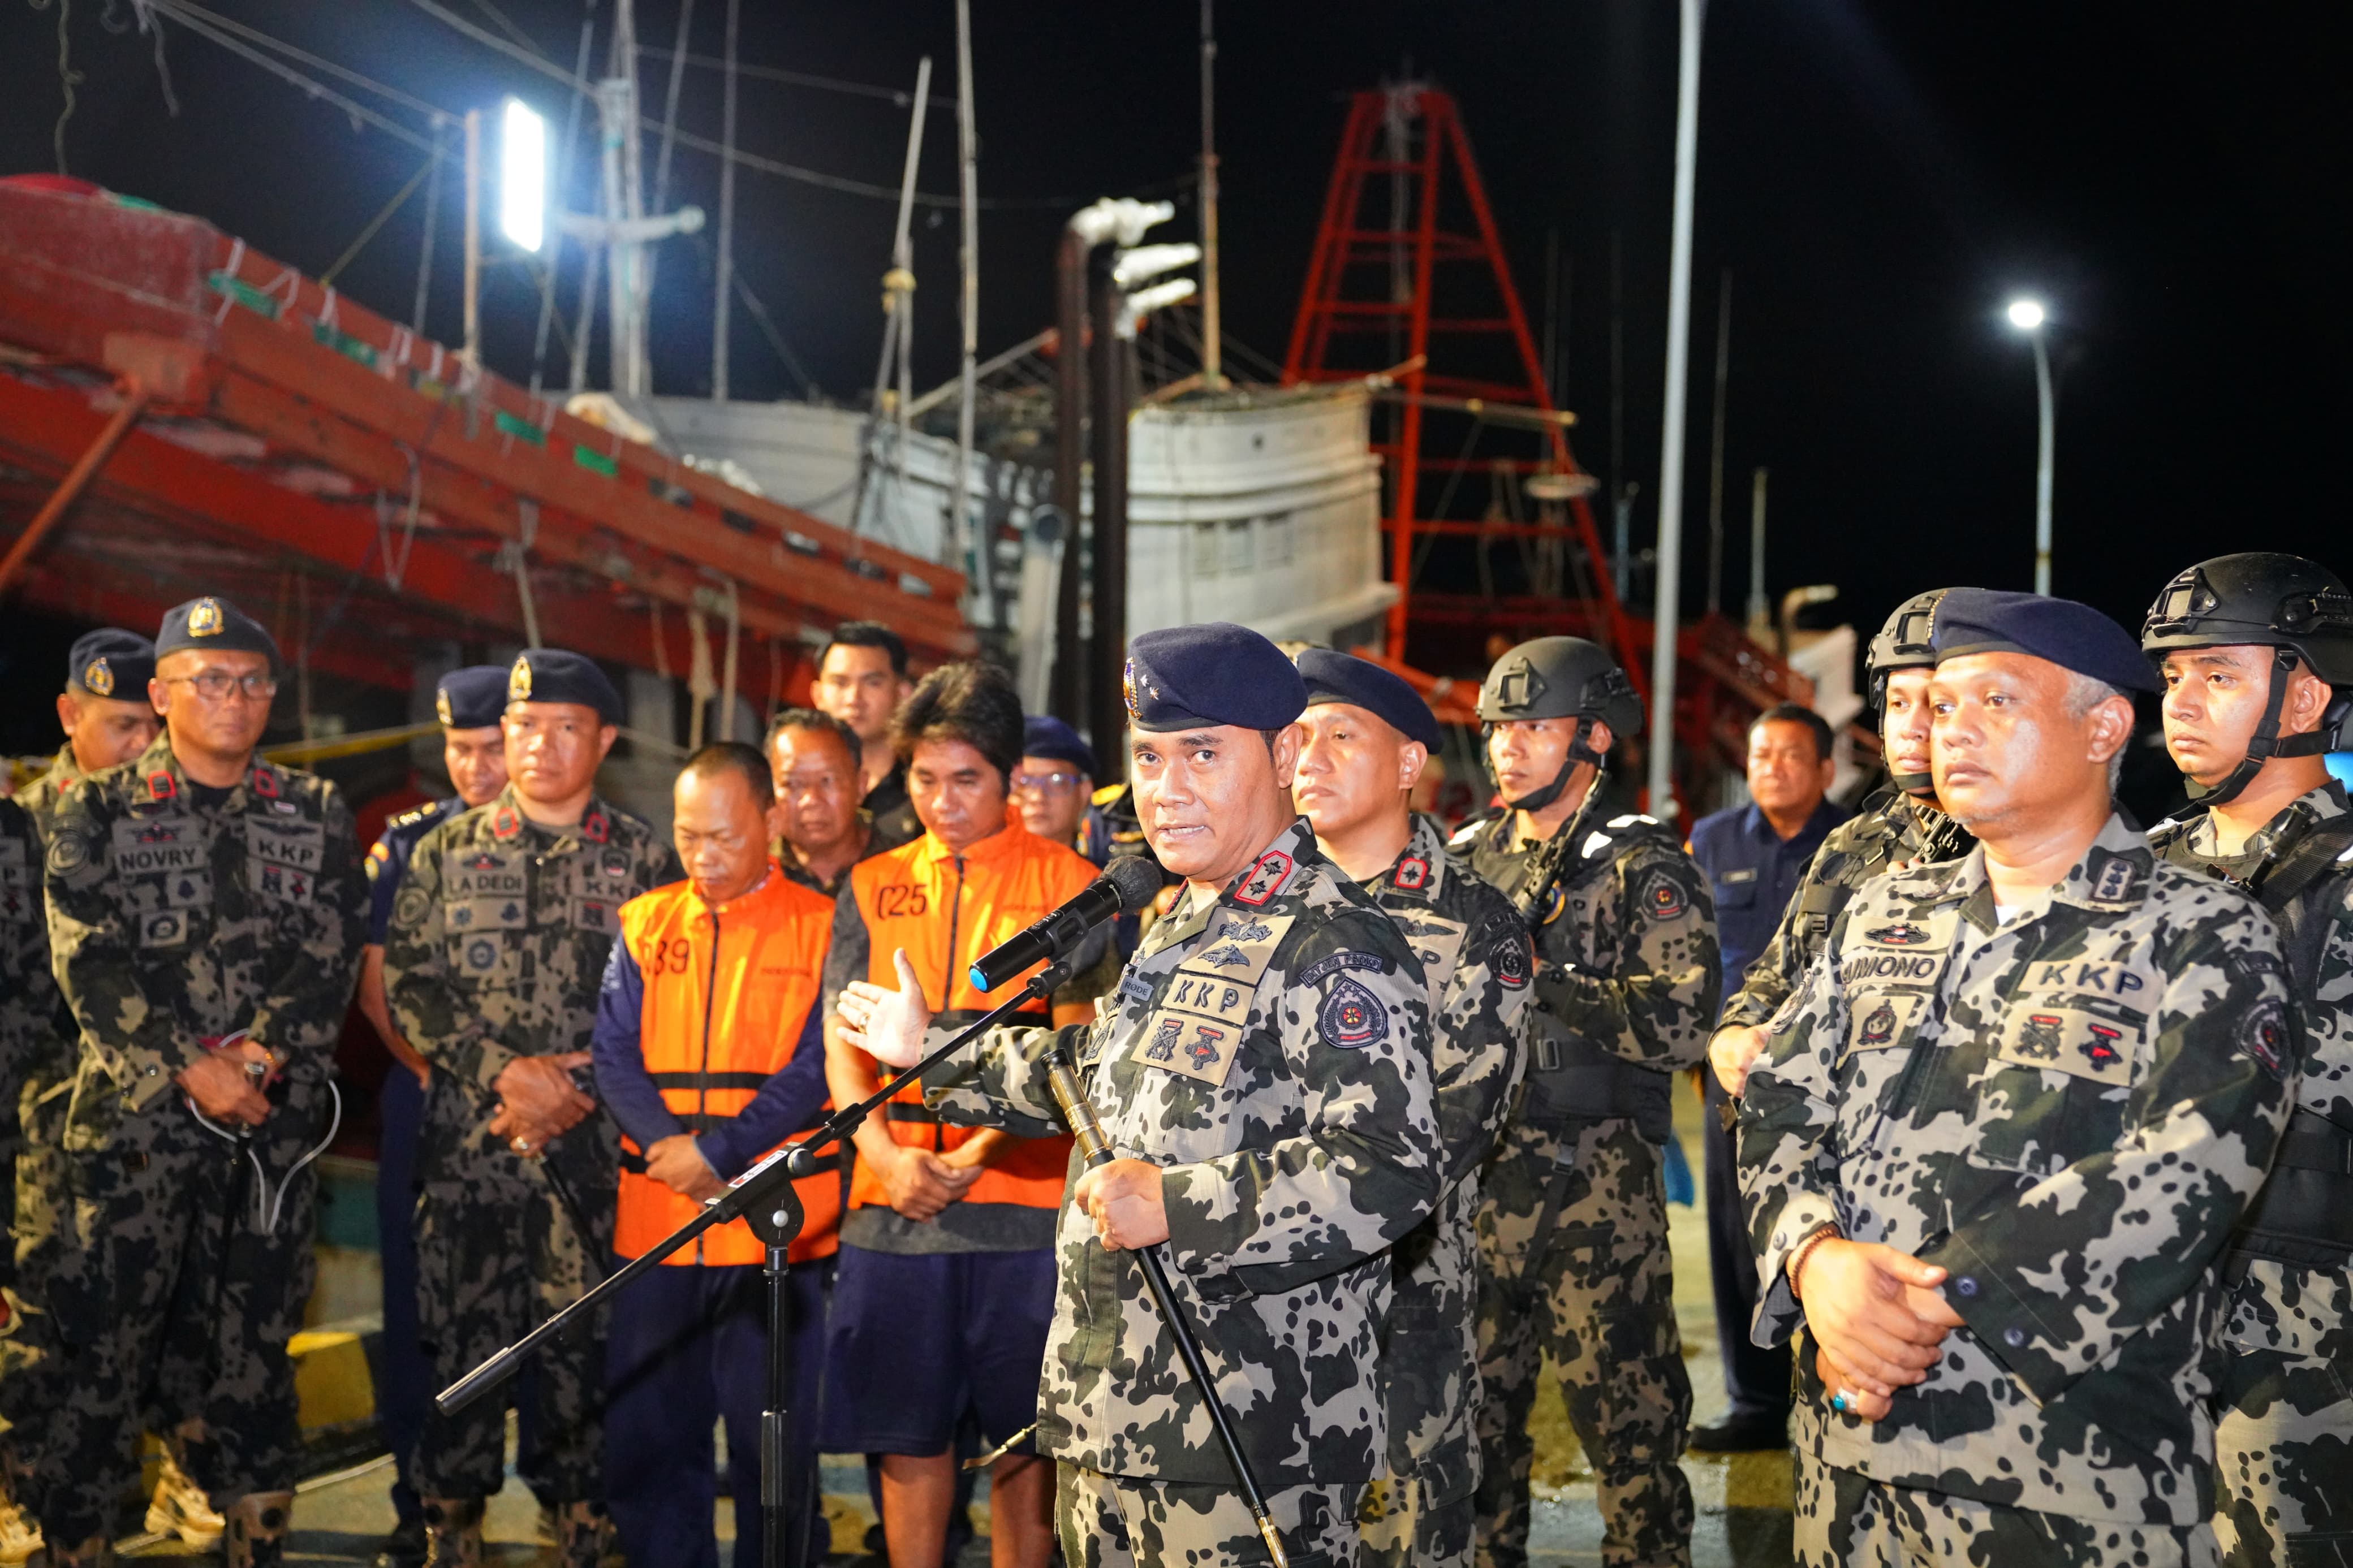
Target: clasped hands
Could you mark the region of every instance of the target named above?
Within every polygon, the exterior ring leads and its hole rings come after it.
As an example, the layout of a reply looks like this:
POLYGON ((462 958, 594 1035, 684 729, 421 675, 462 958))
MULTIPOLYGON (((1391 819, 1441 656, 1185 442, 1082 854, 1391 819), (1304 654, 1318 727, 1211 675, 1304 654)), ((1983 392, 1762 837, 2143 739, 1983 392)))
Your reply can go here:
POLYGON ((596 1110, 596 1101, 575 1086, 570 1076, 572 1069, 590 1064, 589 1052, 578 1051, 539 1057, 519 1057, 507 1065, 493 1082, 498 1102, 487 1130, 491 1135, 504 1139, 513 1153, 525 1158, 541 1158, 548 1142, 583 1121, 596 1110))
POLYGON ((174 1079, 204 1115, 214 1121, 258 1127, 265 1121, 272 1109, 263 1091, 278 1065, 269 1050, 248 1038, 206 1051, 198 1060, 174 1073, 174 1079), (248 1072, 248 1064, 257 1064, 269 1070, 259 1079, 248 1072))
POLYGON ((1797 1283, 1808 1326, 1817 1344, 1817 1371, 1833 1400, 1843 1399, 1844 1412, 1874 1422, 1890 1413, 1894 1388, 1920 1384, 1938 1360, 1943 1339, 1965 1321, 1938 1290, 1947 1271, 1886 1246, 1831 1238, 1818 1242, 1806 1257, 1797 1283))

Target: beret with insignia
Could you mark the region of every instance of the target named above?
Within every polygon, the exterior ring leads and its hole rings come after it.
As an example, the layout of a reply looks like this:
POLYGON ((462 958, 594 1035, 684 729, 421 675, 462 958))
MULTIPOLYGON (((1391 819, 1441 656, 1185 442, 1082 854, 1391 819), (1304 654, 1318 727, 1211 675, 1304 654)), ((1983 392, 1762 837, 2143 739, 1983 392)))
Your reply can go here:
POLYGON ((1245 627, 1226 622, 1147 631, 1131 640, 1124 680, 1126 707, 1134 728, 1144 732, 1166 732, 1206 726, 1231 726, 1268 731, 1293 723, 1306 705, 1306 689, 1297 668, 1271 640, 1245 627))
POLYGON ((69 689, 92 696, 129 701, 145 701, 147 684, 154 674, 155 647, 147 637, 121 627, 103 627, 86 634, 75 641, 69 654, 66 685, 69 689))
POLYGON ((153 645, 156 659, 182 650, 256 652, 267 656, 274 668, 281 662, 278 646, 267 629, 225 597, 207 595, 177 605, 166 612, 153 645))
POLYGON ((2158 690, 2159 684, 2137 638, 2104 613, 2075 601, 2022 593, 1957 587, 1947 593, 1935 610, 1931 641, 1938 663, 1975 654, 2010 652, 2039 658, 2126 692, 2158 690))
POLYGON ((1306 704, 1343 703, 1361 708, 1381 719, 1409 741, 1419 742, 1434 753, 1442 742, 1439 723, 1425 700, 1406 680, 1384 667, 1357 657, 1325 648, 1310 647, 1297 655, 1297 666, 1306 689, 1306 704))
POLYGON ((1067 722, 1050 715, 1025 716, 1022 754, 1068 763, 1092 779, 1098 774, 1097 760, 1091 747, 1067 722))
POLYGON ((521 653, 506 673, 505 700, 577 704, 594 709, 603 722, 619 725, 625 717, 623 701, 617 689, 596 663, 586 656, 562 649, 529 648, 521 653))
POLYGON ((437 719, 445 728, 465 730, 498 726, 505 707, 510 671, 503 667, 485 665, 464 667, 448 672, 438 683, 436 697, 437 719))

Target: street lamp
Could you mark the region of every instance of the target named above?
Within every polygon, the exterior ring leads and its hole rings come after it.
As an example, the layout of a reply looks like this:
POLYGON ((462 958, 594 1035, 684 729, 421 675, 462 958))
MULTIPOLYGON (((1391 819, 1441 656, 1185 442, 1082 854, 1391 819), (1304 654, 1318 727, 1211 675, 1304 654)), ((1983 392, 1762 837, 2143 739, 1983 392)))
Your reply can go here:
POLYGON ((2039 406, 2039 435, 2036 503, 2036 557, 2034 592, 2040 595, 2050 596, 2052 541, 2052 517, 2055 436, 2055 410, 2044 329, 2049 317, 2045 306, 2033 298, 2020 298, 2008 304, 2006 314, 2010 326, 2028 336, 2033 349, 2039 406))

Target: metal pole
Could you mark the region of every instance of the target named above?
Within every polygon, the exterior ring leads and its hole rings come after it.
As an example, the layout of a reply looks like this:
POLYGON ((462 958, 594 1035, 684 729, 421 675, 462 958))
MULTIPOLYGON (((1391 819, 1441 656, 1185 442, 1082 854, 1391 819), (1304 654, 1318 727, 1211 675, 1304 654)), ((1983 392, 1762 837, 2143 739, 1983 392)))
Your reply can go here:
POLYGON ((968 490, 975 436, 978 325, 976 144, 969 0, 956 0, 961 232, 961 355, 956 456, 947 540, 950 562, 966 571, 976 590, 985 596, 988 561, 986 545, 976 542, 967 549, 970 507, 968 490))
MULTIPOLYGON (((1088 241, 1072 224, 1062 232, 1057 260, 1057 308, 1055 503, 1061 515, 1063 545, 1056 595, 1056 642, 1050 685, 1051 711, 1076 726, 1086 721, 1081 708, 1082 654, 1080 633, 1082 491, 1085 458, 1088 241)), ((1124 767, 1108 761, 1115 777, 1124 776, 1124 767)), ((1109 753, 1098 744, 1097 758, 1109 758, 1109 753)))
POLYGON ((480 266, 480 111, 469 110, 465 117, 464 269, 463 273, 462 358, 470 366, 480 367, 480 326, 479 301, 480 266))
POLYGON ((911 328, 913 288, 911 226, 913 201, 928 100, 932 61, 927 55, 920 58, 891 258, 883 280, 884 328, 872 394, 871 417, 860 446, 860 466, 850 525, 853 533, 863 526, 873 474, 877 441, 884 416, 894 415, 898 436, 894 465, 899 476, 899 493, 903 496, 908 426, 908 392, 902 374, 893 395, 893 365, 906 363, 905 340, 911 328))
POLYGON ((1674 710, 1688 364, 1692 249, 1701 50, 1705 0, 1682 0, 1674 204, 1670 272, 1669 321, 1662 440, 1652 659, 1652 704, 1649 750, 1649 811, 1666 820, 1672 811, 1674 710))
POLYGON ((411 331, 416 335, 424 336, 437 232, 442 162, 445 152, 445 122, 438 118, 431 126, 435 155, 428 179, 411 331))
POLYGON ((724 45, 725 62, 723 96, 723 145, 714 304, 712 381, 713 402, 723 402, 730 396, 729 343, 734 270, 732 252, 735 173, 735 138, 738 95, 738 52, 740 0, 728 0, 724 45))
MULTIPOLYGON (((556 310, 556 292, 560 273, 562 237, 558 231, 551 234, 546 287, 543 289, 541 309, 535 331, 531 390, 535 395, 542 390, 544 355, 556 310)), ((567 203, 580 121, 582 96, 575 92, 570 96, 564 140, 559 150, 552 185, 554 205, 560 211, 567 203)), ((589 0, 580 33, 574 75, 586 80, 593 45, 594 0, 589 0)), ((593 247, 583 247, 586 253, 593 255, 593 247)))
POLYGON ((784 1568, 799 1555, 787 1543, 797 1531, 806 1530, 806 1521, 795 1519, 788 1492, 790 1438, 790 1393, 794 1372, 788 1292, 788 1246, 773 1244, 766 1248, 765 1275, 766 1325, 769 1338, 765 1360, 766 1405, 761 1415, 759 1456, 764 1568, 784 1568))
POLYGON ((1226 383, 1222 374, 1219 267, 1218 158, 1214 147, 1214 65, 1217 52, 1213 26, 1213 0, 1200 0, 1200 51, 1201 146, 1199 188, 1201 247, 1202 350, 1202 382, 1207 391, 1221 390, 1226 383))
POLYGON ((121 402, 106 426, 70 469, 0 562, 0 595, 7 591, 47 535, 59 522, 142 416, 151 396, 136 381, 125 381, 120 388, 121 402))
POLYGON ((1771 629, 1770 608, 1766 590, 1767 468, 1759 466, 1752 471, 1752 509, 1748 595, 1745 612, 1750 637, 1761 644, 1771 629))
POLYGON ((1125 342, 1115 328, 1123 294, 1112 273, 1116 246, 1098 246, 1089 259, 1093 340, 1090 375, 1092 461, 1093 542, 1091 685, 1088 695, 1091 740, 1100 759, 1124 755, 1123 679, 1125 632, 1128 381, 1125 342))
POLYGON ((2035 593, 2047 597, 2052 594, 2052 503, 2055 433, 2054 398, 2043 330, 2038 329, 2031 334, 2039 403, 2039 437, 2037 474, 2035 593))
POLYGON ((1723 489, 1731 310, 1732 273, 1728 267, 1723 270, 1720 286, 1712 444, 1709 504, 1709 550, 1704 612, 1714 614, 1720 610, 1724 548, 1723 489))

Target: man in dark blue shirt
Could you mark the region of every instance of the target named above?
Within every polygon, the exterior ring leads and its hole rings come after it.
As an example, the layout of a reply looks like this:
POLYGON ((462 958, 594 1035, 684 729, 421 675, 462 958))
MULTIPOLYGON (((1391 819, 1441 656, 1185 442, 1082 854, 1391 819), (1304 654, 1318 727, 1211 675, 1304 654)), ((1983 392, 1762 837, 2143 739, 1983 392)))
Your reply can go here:
MULTIPOLYGON (((1851 814, 1825 797, 1835 771, 1832 731, 1819 714, 1793 702, 1767 709, 1749 727, 1746 769, 1751 803, 1704 817, 1694 825, 1688 847, 1712 881, 1726 997, 1738 991, 1743 970, 1767 947, 1806 868, 1828 833, 1851 814)), ((1711 1069, 1701 1067, 1708 1107, 1703 1126, 1712 1274, 1729 1408, 1723 1420, 1693 1432, 1691 1447, 1717 1453, 1785 1447, 1791 1372, 1788 1351, 1757 1348, 1748 1331, 1759 1286, 1741 1202, 1732 1138, 1719 1110, 1726 1100, 1711 1069)))

